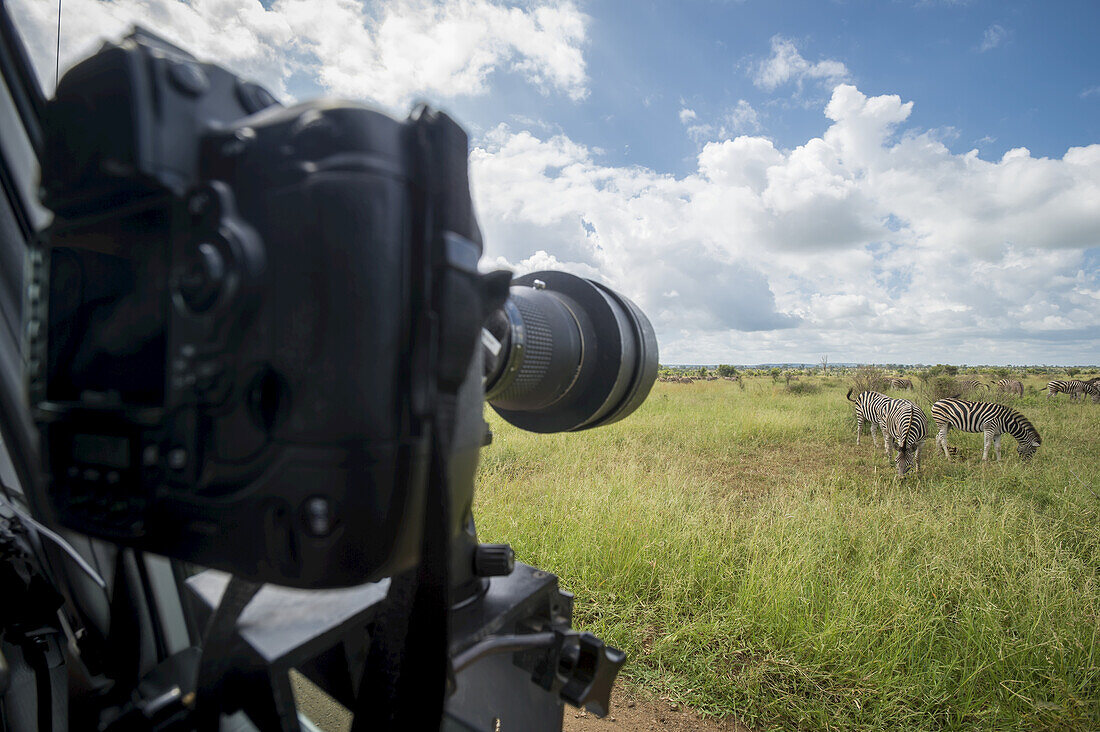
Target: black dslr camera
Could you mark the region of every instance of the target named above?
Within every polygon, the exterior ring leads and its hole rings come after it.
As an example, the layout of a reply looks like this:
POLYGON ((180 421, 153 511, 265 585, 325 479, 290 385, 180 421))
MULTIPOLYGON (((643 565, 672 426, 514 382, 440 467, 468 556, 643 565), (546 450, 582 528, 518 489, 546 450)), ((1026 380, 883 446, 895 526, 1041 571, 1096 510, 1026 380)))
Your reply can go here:
MULTIPOLYGON (((520 428, 544 432, 584 429, 617 421, 642 404, 657 374, 657 344, 650 322, 630 301, 600 284, 556 271, 512 279, 510 273, 477 271, 482 246, 467 183, 467 136, 449 117, 421 106, 404 122, 356 104, 327 100, 282 107, 266 91, 140 30, 68 71, 46 109, 41 198, 55 218, 30 256, 26 340, 29 389, 48 479, 42 498, 63 525, 112 542, 232 573, 238 583, 262 583, 310 589, 350 587, 390 578, 389 599, 363 601, 372 653, 381 653, 374 624, 402 615, 410 625, 398 647, 432 653, 417 636, 442 638, 449 715, 475 727, 502 718, 488 699, 462 697, 485 680, 476 677, 480 656, 508 654, 493 694, 506 695, 508 673, 600 711, 622 657, 596 639, 569 631, 571 604, 552 576, 529 568, 521 583, 506 545, 478 545, 471 512, 478 450, 492 439, 482 415, 485 401, 520 428), (400 577, 407 597, 394 599, 400 577)), ((392 642, 379 672, 349 670, 351 684, 407 685, 434 661, 396 673, 392 642)), ((249 712, 253 719, 286 719, 286 708, 249 712)), ((389 703, 408 703, 408 692, 390 691, 389 703)), ((523 704, 530 691, 500 704, 523 704)))

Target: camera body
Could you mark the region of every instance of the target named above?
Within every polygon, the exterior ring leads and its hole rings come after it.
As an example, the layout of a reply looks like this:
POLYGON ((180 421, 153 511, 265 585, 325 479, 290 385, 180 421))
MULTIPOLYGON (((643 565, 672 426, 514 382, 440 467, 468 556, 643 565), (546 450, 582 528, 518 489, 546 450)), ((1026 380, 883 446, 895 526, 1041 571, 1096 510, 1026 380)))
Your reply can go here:
MULTIPOLYGON (((138 33, 67 72, 45 113, 48 129, 42 196, 56 218, 32 258, 28 332, 31 400, 43 431, 51 506, 62 523, 92 535, 263 581, 302 587, 345 586, 386 577, 416 564, 429 460, 429 424, 442 389, 456 392, 467 374, 483 316, 485 281, 476 271, 481 245, 467 184, 467 137, 450 118, 421 109, 405 123, 355 104, 321 101, 284 108, 258 87, 192 58, 156 38, 138 33)), ((475 456, 449 461, 452 484, 472 484, 475 456)), ((475 411, 481 444, 480 400, 464 400, 464 409, 475 411)))

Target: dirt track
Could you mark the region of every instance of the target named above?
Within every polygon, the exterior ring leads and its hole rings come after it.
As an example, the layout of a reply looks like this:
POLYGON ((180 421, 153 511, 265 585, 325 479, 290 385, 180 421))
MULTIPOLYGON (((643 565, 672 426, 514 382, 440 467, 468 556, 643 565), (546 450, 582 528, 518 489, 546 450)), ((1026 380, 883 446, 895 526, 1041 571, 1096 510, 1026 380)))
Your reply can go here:
MULTIPOLYGON (((699 730, 707 732, 751 732, 746 728, 731 720, 718 721, 703 718, 691 711, 662 700, 647 700, 616 690, 613 695, 610 714, 603 719, 568 706, 565 708, 563 732, 686 732, 690 730, 699 730)), ((295 675, 294 680, 296 699, 301 710, 324 732, 345 732, 350 728, 351 714, 299 676, 295 675)))

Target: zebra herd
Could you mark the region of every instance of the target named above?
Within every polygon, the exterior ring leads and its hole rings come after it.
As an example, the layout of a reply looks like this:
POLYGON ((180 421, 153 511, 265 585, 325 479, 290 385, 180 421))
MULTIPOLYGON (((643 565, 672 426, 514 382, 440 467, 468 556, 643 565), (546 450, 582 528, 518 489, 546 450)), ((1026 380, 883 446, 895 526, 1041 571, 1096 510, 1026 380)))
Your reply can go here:
MULTIPOLYGON (((1100 403, 1100 376, 1086 381, 1076 380, 1058 380, 1050 381, 1047 386, 1048 399, 1059 393, 1066 393, 1073 402, 1085 395, 1091 396, 1094 403, 1100 403)), ((1002 394, 1010 394, 1023 397, 1024 393, 1024 386, 1021 380, 1003 378, 989 384, 974 378, 962 377, 954 381, 961 390, 969 392, 980 391, 990 391, 992 385, 1002 394)), ((886 378, 888 385, 895 389, 912 387, 899 386, 896 382, 903 380, 892 378, 886 378)))
MULTIPOLYGON (((936 446, 942 448, 946 459, 950 461, 952 452, 947 443, 947 434, 952 429, 975 433, 984 433, 985 441, 982 460, 987 462, 990 446, 994 447, 996 459, 1000 460, 1000 441, 1003 434, 1008 433, 1018 442, 1017 451, 1025 462, 1033 456, 1042 442, 1041 436, 1032 424, 1022 415, 1009 407, 997 403, 968 401, 957 397, 936 400, 931 409, 932 418, 937 427, 936 446)), ((921 447, 928 434, 928 421, 922 408, 910 400, 893 398, 875 391, 864 391, 852 398, 853 389, 849 389, 846 398, 854 404, 857 427, 857 446, 860 442, 863 423, 868 422, 872 440, 877 442, 874 428, 878 427, 882 434, 884 451, 888 457, 895 450, 894 459, 898 476, 902 477, 915 465, 919 473, 921 447)))
POLYGON ((1074 401, 1086 394, 1090 395, 1094 403, 1100 403, 1100 377, 1095 377, 1087 381, 1073 380, 1055 380, 1048 383, 1047 392, 1048 399, 1059 393, 1065 393, 1074 401))

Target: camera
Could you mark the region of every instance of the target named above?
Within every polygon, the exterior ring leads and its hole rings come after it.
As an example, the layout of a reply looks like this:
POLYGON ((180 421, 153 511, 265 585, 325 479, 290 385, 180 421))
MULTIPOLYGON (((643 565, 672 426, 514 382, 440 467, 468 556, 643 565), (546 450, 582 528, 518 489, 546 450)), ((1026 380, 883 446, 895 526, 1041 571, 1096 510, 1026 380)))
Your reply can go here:
MULTIPOLYGON (((536 432, 579 431, 624 419, 644 401, 656 377, 659 350, 650 321, 630 300, 602 284, 554 270, 522 276, 478 270, 482 241, 469 194, 466 134, 449 116, 421 105, 404 121, 354 103, 323 99, 284 107, 263 89, 139 29, 66 72, 44 110, 41 200, 55 216, 28 257, 25 345, 30 402, 40 433, 44 473, 40 499, 61 525, 113 543, 229 573, 238 581, 307 589, 353 588, 412 575, 411 617, 429 588, 446 604, 452 700, 479 688, 476 659, 511 654, 492 674, 518 674, 578 705, 607 694, 623 657, 594 638, 570 631, 571 597, 545 572, 520 573, 507 546, 478 544, 471 507, 479 450, 492 439, 482 413, 486 402, 511 424, 536 432)), ((225 582, 208 573, 192 586, 215 620, 225 582)), ((385 604, 373 595, 361 608, 375 623, 385 604)), ((347 678, 363 686, 370 673, 354 671, 347 678)), ((465 696, 466 707, 492 706, 465 696)), ((466 708, 461 719, 486 718, 466 708)))

